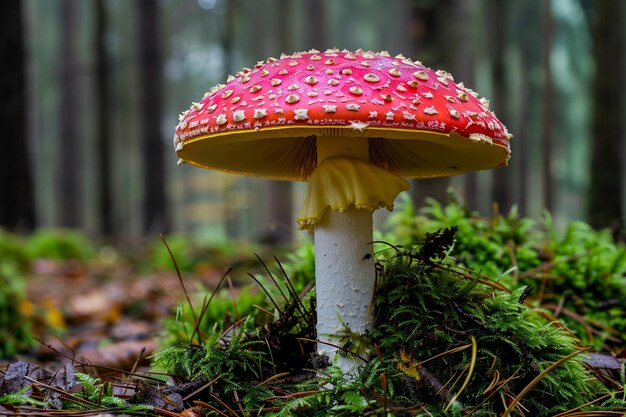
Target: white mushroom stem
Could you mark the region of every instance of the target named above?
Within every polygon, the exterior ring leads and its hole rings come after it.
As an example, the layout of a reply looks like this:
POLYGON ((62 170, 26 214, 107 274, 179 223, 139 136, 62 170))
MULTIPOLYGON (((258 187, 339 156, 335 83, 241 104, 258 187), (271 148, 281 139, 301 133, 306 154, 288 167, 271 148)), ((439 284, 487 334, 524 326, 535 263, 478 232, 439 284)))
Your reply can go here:
MULTIPOLYGON (((372 244, 372 214, 368 211, 351 209, 345 212, 327 211, 320 222, 316 224, 314 233, 316 273, 317 325, 318 353, 326 355, 343 370, 344 374, 355 373, 357 367, 364 364, 360 359, 344 352, 339 351, 331 345, 343 346, 352 338, 358 340, 358 336, 366 333, 373 323, 373 308, 372 304, 375 281, 375 268, 372 244)), ((367 358, 366 352, 356 351, 357 355, 367 358)), ((358 343, 347 345, 358 350, 358 343)))
POLYGON ((307 197, 298 216, 299 227, 314 232, 316 268, 317 320, 318 352, 327 356, 343 370, 345 374, 356 373, 358 366, 364 364, 360 358, 367 358, 368 343, 363 343, 363 337, 373 324, 373 296, 376 277, 373 244, 372 212, 381 206, 392 210, 394 200, 401 191, 408 189, 408 183, 400 177, 382 168, 369 163, 369 147, 367 138, 317 137, 317 167, 310 177, 307 197))
MULTIPOLYGON (((347 355, 331 345, 344 346, 348 340, 342 340, 342 336, 357 336, 364 333, 371 328, 373 321, 373 309, 372 302, 376 275, 372 243, 373 238, 372 215, 370 210, 350 208, 343 212, 327 210, 320 221, 314 227, 316 275, 317 323, 318 353, 326 355, 346 373, 355 373, 358 366, 364 364, 361 360, 351 355, 347 355)), ((342 156, 368 161, 368 142, 366 138, 318 137, 317 142, 318 165, 327 158, 342 156)), ((366 356, 364 352, 355 352, 361 356, 366 356)))

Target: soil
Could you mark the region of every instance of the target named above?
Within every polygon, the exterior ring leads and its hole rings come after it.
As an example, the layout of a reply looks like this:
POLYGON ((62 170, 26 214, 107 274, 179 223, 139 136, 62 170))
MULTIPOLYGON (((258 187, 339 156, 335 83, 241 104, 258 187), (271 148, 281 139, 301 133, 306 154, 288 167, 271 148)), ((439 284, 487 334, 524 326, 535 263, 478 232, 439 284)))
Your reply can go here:
MULTIPOLYGON (((186 299, 179 279, 174 270, 152 272, 148 274, 138 273, 123 263, 103 265, 85 265, 70 261, 39 260, 33 265, 32 274, 28 277, 27 298, 22 309, 33 319, 36 342, 32 349, 13 358, 0 360, 0 370, 18 359, 50 369, 57 369, 71 362, 74 366, 93 365, 89 372, 103 375, 119 369, 125 371, 147 366, 147 359, 158 347, 165 319, 173 314, 178 305, 186 299)), ((206 287, 214 286, 224 272, 210 269, 190 277, 185 277, 185 287, 192 293, 200 281, 206 287)))

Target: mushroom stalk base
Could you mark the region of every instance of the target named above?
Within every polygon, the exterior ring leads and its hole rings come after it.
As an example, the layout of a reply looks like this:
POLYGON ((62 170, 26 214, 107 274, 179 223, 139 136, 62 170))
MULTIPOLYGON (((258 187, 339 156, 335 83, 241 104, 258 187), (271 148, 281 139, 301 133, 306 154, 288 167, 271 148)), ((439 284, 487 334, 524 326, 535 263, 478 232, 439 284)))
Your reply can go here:
POLYGON ((331 345, 349 346, 349 350, 361 357, 367 358, 367 344, 361 343, 363 334, 373 325, 373 296, 376 276, 372 242, 372 213, 368 210, 350 209, 344 212, 327 211, 319 223, 315 224, 314 236, 315 246, 317 316, 318 353, 326 355, 343 370, 344 374, 356 374, 358 366, 364 365, 362 360, 331 345))

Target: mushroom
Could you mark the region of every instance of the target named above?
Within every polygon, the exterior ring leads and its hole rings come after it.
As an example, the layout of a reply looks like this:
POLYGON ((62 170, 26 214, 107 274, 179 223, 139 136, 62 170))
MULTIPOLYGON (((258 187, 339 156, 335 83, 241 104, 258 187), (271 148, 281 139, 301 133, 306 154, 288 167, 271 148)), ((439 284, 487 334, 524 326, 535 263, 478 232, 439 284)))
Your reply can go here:
POLYGON ((209 90, 200 101, 181 114, 173 143, 180 161, 204 168, 281 180, 308 181, 308 194, 297 219, 299 227, 313 232, 315 245, 318 353, 327 355, 347 373, 356 371, 359 361, 339 348, 347 335, 365 335, 373 322, 373 299, 376 275, 372 244, 372 212, 382 206, 392 211, 394 198, 409 187, 406 178, 449 176, 506 165, 510 154, 509 135, 505 127, 488 108, 488 102, 444 71, 435 71, 400 55, 392 57, 386 52, 331 50, 323 52, 313 50, 269 59, 229 77, 228 81, 209 90))

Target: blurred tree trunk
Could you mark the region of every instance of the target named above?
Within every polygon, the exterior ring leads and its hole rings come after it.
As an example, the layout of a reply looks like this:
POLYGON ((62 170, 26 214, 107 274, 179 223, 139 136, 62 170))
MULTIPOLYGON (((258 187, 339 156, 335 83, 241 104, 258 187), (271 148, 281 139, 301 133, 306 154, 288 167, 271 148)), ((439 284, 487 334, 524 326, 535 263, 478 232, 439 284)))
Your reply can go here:
POLYGON ((169 230, 169 220, 167 214, 167 202, 165 194, 164 155, 164 143, 161 132, 163 97, 162 68, 162 57, 159 20, 158 0, 142 0, 136 1, 139 25, 138 41, 140 80, 140 110, 142 137, 144 195, 143 200, 143 229, 145 233, 165 232, 169 230))
POLYGON ((622 119, 624 112, 624 91, 619 82, 623 78, 624 68, 622 59, 624 52, 623 32, 621 28, 624 22, 623 15, 624 3, 620 1, 615 2, 597 1, 591 3, 594 21, 593 32, 596 69, 593 94, 593 103, 591 173, 589 217, 591 224, 596 227, 610 227, 617 228, 623 225, 622 216, 623 178, 623 134, 622 119))
MULTIPOLYGON (((238 17, 238 11, 241 10, 241 0, 230 0, 224 3, 225 10, 223 20, 220 43, 224 54, 224 73, 220 79, 226 80, 228 75, 237 71, 234 67, 235 43, 238 27, 237 23, 238 17)), ((226 203, 223 206, 223 216, 225 227, 226 237, 232 239, 237 239, 240 235, 240 220, 245 214, 239 206, 233 200, 233 195, 236 195, 236 189, 240 188, 245 179, 241 178, 236 178, 229 187, 225 189, 222 197, 226 203)))
MULTIPOLYGON (((269 229, 266 233, 272 241, 278 244, 285 244, 291 242, 294 228, 295 220, 293 217, 293 184, 289 181, 268 181, 268 195, 269 209, 268 213, 269 221, 269 229)), ((271 55, 278 55, 282 52, 289 53, 293 52, 289 32, 291 29, 288 24, 279 24, 277 29, 278 33, 278 51, 274 51, 271 55)), ((291 0, 279 0, 278 17, 278 22, 290 22, 289 18, 291 10, 290 3, 291 0)), ((311 34, 315 31, 311 29, 311 34)), ((316 44, 312 44, 314 48, 316 44)), ((317 22, 312 22, 313 25, 317 22)))
POLYGON ((554 90, 550 59, 553 43, 553 21, 551 8, 552 4, 552 0, 544 0, 541 4, 541 15, 542 47, 541 58, 544 76, 543 93, 543 110, 542 133, 541 137, 542 143, 542 153, 543 157, 542 166, 543 186, 544 184, 543 195, 544 207, 551 212, 554 210, 556 198, 551 167, 553 162, 554 136, 554 126, 555 114, 553 106, 554 104, 554 90))
POLYGON ((0 42, 3 46, 0 50, 0 62, 11 65, 5 65, 0 80, 0 128, 4 134, 3 148, 0 156, 0 226, 13 231, 31 230, 35 224, 33 193, 33 187, 31 175, 26 128, 25 54, 23 40, 22 9, 23 2, 16 1, 0 2, 0 42))
POLYGON ((61 35, 61 51, 59 60, 61 99, 59 112, 60 128, 60 144, 58 148, 60 165, 60 224, 64 227, 76 228, 82 225, 82 216, 81 169, 82 169, 79 132, 82 108, 79 81, 79 65, 77 45, 78 34, 76 29, 77 23, 77 3, 72 0, 63 0, 60 7, 61 35))
POLYGON ((97 194, 99 199, 97 208, 100 224, 100 232, 106 237, 111 237, 113 233, 113 216, 112 199, 113 193, 111 181, 111 125, 112 121, 109 94, 110 84, 108 74, 108 58, 105 43, 105 38, 107 30, 107 22, 105 0, 97 0, 95 4, 95 46, 95 111, 98 160, 97 172, 99 185, 97 194))
MULTIPOLYGON (((463 45, 463 47, 457 49, 454 58, 449 58, 452 65, 450 71, 454 76, 456 82, 462 82, 467 86, 473 88, 475 80, 475 56, 476 52, 473 37, 475 28, 470 24, 462 24, 453 26, 454 29, 453 34, 454 38, 451 44, 458 45, 463 45)), ((473 211, 478 209, 478 195, 477 174, 473 173, 468 173, 463 176, 464 182, 464 193, 463 198, 468 209, 473 211)), ((478 7, 477 0, 455 0, 453 8, 453 19, 459 22, 473 22, 472 13, 478 7)))
MULTIPOLYGON (((307 0, 307 10, 309 27, 308 40, 308 44, 311 48, 315 48, 322 51, 328 49, 327 42, 326 44, 325 15, 324 0, 307 0)), ((285 29, 279 29, 284 32, 286 28, 285 29)), ((285 39, 281 35, 281 39, 285 39)))
MULTIPOLYGON (((518 120, 519 120, 514 136, 515 144, 515 157, 519 164, 519 197, 517 203, 519 206, 519 211, 521 215, 528 215, 530 206, 528 196, 529 164, 530 160, 529 156, 531 151, 528 122, 531 120, 529 100, 529 91, 531 88, 530 77, 531 71, 523 70, 520 75, 519 99, 517 101, 518 120)), ((521 40, 521 62, 522 68, 532 68, 532 52, 533 46, 526 38, 521 40)))
MULTIPOLYGON (((406 13, 409 18, 408 35, 413 46, 410 55, 412 59, 421 61, 425 65, 436 69, 443 68, 450 68, 451 62, 447 59, 455 53, 452 43, 447 42, 451 32, 447 29, 457 24, 449 19, 450 0, 440 0, 431 2, 406 2, 407 9, 406 13)), ((412 180, 410 193, 414 204, 418 207, 424 205, 425 199, 430 197, 443 203, 447 201, 447 188, 450 180, 445 177, 412 180)))
MULTIPOLYGON (((492 29, 490 37, 491 41, 490 47, 492 59, 493 95, 492 108, 501 120, 505 121, 511 119, 508 117, 507 100, 507 89, 505 75, 505 57, 507 21, 506 17, 506 13, 509 2, 498 0, 489 0, 487 3, 490 14, 488 21, 492 22, 492 29)), ((504 167, 493 170, 493 182, 492 199, 497 205, 499 212, 508 212, 513 204, 512 193, 512 176, 513 172, 510 167, 504 167)))

